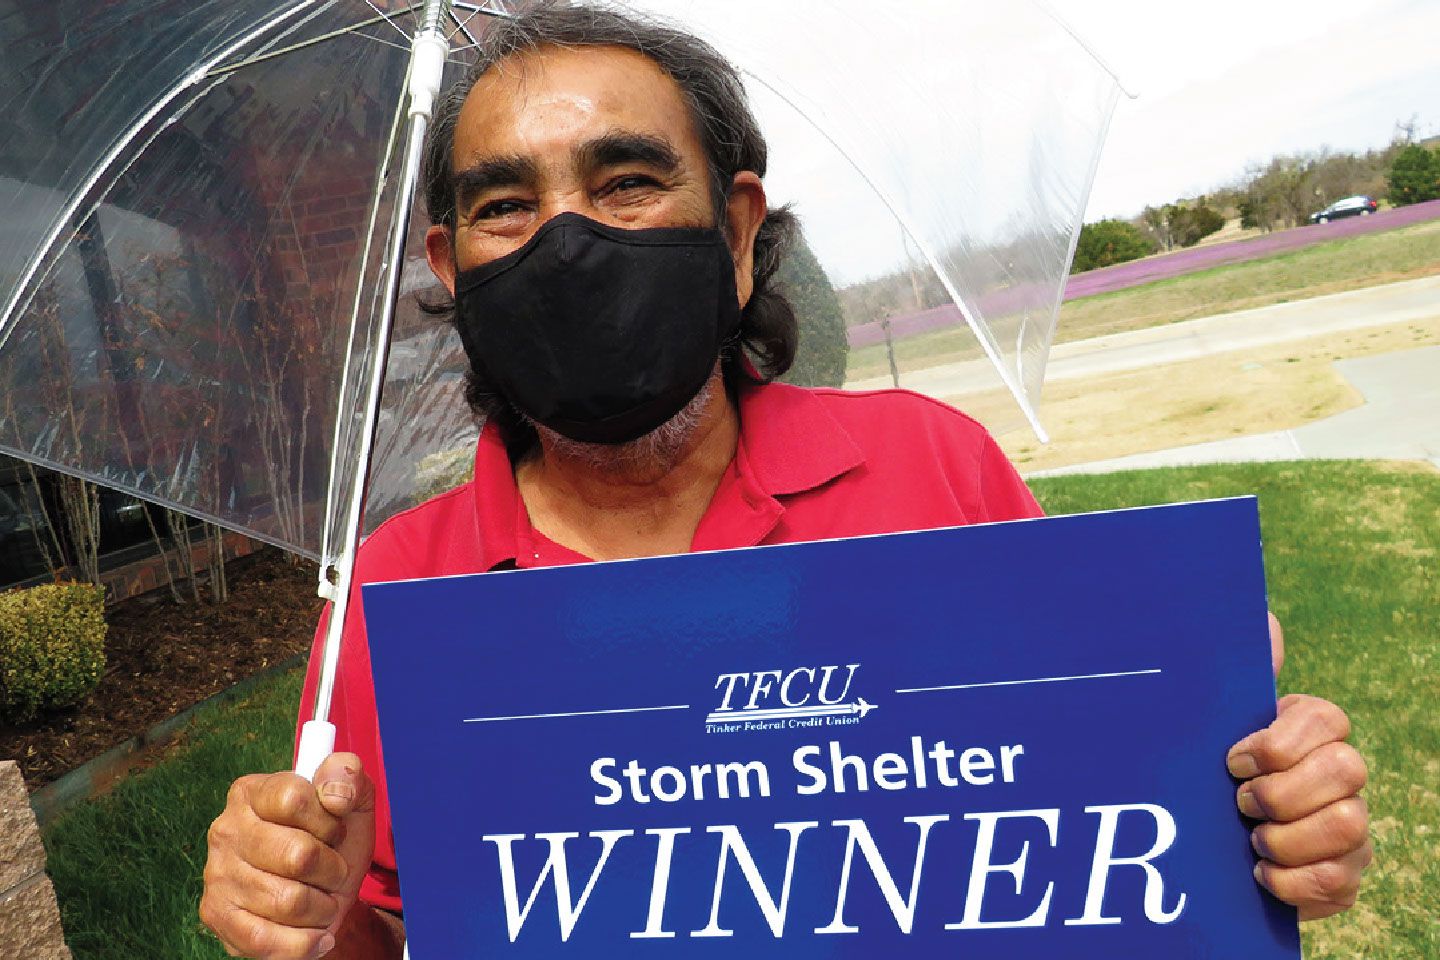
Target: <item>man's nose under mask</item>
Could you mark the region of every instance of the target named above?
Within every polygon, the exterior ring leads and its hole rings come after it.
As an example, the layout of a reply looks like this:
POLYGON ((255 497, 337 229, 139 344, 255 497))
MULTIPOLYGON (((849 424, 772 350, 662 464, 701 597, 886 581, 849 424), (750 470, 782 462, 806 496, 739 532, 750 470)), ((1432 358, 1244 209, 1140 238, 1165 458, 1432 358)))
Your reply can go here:
POLYGON ((524 246, 510 254, 459 274, 456 279, 457 327, 470 362, 526 417, 576 441, 616 444, 635 440, 674 417, 704 387, 724 346, 738 333, 740 316, 732 258, 722 233, 717 228, 660 228, 629 230, 604 225, 576 213, 563 213, 544 223, 524 246))

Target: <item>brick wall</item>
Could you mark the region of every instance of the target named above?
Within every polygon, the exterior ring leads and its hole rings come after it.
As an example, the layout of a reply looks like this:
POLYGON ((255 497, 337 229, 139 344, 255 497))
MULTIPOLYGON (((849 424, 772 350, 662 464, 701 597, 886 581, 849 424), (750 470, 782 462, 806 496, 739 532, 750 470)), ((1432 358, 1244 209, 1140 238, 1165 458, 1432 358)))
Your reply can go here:
MULTIPOLYGON (((156 554, 123 565, 102 573, 101 580, 106 589, 106 602, 112 603, 163 588, 165 584, 165 558, 156 554)), ((250 554, 260 547, 259 543, 243 535, 226 531, 224 540, 226 557, 231 559, 250 554)), ((208 558, 208 543, 198 542, 192 546, 192 554, 197 570, 204 571, 208 558)))

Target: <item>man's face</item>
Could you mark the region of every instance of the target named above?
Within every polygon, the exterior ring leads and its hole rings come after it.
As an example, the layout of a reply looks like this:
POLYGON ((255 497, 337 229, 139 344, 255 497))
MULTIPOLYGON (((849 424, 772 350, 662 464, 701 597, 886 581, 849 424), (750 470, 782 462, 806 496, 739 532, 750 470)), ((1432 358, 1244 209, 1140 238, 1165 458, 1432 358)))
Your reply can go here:
MULTIPOLYGON (((505 255, 522 246, 543 223, 561 212, 573 212, 622 228, 715 226, 709 173, 704 152, 679 86, 647 57, 619 47, 546 47, 504 60, 476 83, 459 116, 453 150, 457 213, 453 232, 433 226, 426 241, 432 267, 453 292, 454 274, 505 255)), ((741 301, 748 299, 754 234, 764 214, 764 192, 754 174, 739 174, 726 212, 741 301)))

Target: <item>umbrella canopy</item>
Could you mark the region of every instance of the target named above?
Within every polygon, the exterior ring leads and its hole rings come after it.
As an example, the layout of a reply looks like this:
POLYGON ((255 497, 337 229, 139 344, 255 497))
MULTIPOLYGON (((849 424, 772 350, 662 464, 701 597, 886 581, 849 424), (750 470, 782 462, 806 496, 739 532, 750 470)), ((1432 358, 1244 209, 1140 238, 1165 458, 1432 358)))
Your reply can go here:
MULTIPOLYGON (((386 242, 392 214, 414 187, 401 183, 410 41, 418 26, 413 8, 396 0, 52 0, 0 12, 0 86, 8 95, 0 141, 0 450, 180 509, 331 564, 345 552, 345 504, 362 480, 366 371, 383 352, 378 323, 388 300, 386 242)), ((1041 6, 928 0, 882 6, 850 0, 692 2, 657 0, 616 5, 670 19, 708 40, 740 66, 771 148, 770 198, 800 214, 807 243, 832 287, 844 288, 849 323, 926 310, 967 332, 955 355, 983 356, 1032 424, 1069 258, 1118 86, 1109 73, 1041 6), (911 300, 866 302, 866 288, 903 274, 911 300)), ((452 479, 477 429, 461 397, 465 363, 452 330, 420 312, 412 296, 433 284, 423 259, 424 216, 415 216, 396 275, 399 293, 365 517, 370 527, 452 479)), ((492 19, 524 10, 526 3, 455 3, 439 27, 450 46, 446 78, 458 77, 492 19)))

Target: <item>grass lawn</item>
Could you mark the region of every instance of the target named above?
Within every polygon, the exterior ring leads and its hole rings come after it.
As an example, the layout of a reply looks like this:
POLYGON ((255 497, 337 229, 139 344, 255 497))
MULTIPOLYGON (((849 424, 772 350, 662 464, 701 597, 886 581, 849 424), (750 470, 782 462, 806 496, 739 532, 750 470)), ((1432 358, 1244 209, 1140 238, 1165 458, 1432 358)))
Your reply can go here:
POLYGON ((1224 465, 1041 479, 1031 484, 1050 514, 1254 493, 1259 496, 1271 603, 1287 632, 1287 660, 1280 679, 1281 692, 1305 692, 1327 697, 1348 709, 1354 726, 1353 741, 1371 764, 1367 795, 1372 813, 1376 858, 1356 908, 1342 916, 1304 926, 1308 960, 1432 960, 1440 955, 1440 739, 1440 659, 1437 655, 1437 627, 1440 623, 1440 475, 1405 464, 1312 462, 1224 465))
MULTIPOLYGON (((1340 918, 1306 926, 1307 956, 1314 960, 1440 958, 1440 936, 1433 918, 1440 912, 1440 725, 1435 636, 1440 604, 1435 562, 1440 546, 1440 475, 1405 465, 1349 463, 1235 465, 1044 479, 1034 485, 1049 512, 1060 513, 1250 493, 1260 495, 1272 602, 1288 631, 1289 651, 1281 687, 1328 696, 1346 706, 1355 722, 1355 741, 1372 763, 1370 797, 1378 859, 1357 909, 1340 918)), ((243 773, 281 768, 288 763, 300 679, 297 672, 268 685, 249 698, 205 713, 184 745, 104 798, 83 805, 48 828, 46 839, 68 937, 78 960, 224 957, 222 949, 202 931, 196 919, 206 828, 221 807, 230 780, 243 773)))
MULTIPOLYGON (((1057 343, 1083 339, 1436 274, 1440 274, 1440 220, 1386 232, 1346 238, 1245 263, 1228 265, 1110 293, 1070 301, 1062 305, 1056 339, 1057 343)), ((896 341, 895 351, 903 382, 903 372, 978 357, 982 353, 967 328, 949 328, 896 341)), ((889 366, 883 343, 850 351, 846 376, 849 381, 888 376, 889 366)))
POLYGON ((191 960, 228 956, 197 917, 209 824, 222 809, 230 782, 244 774, 288 767, 303 671, 298 669, 259 686, 250 697, 201 712, 184 742, 160 763, 129 778, 106 797, 78 806, 45 829, 45 840, 67 940, 77 960, 191 960))

